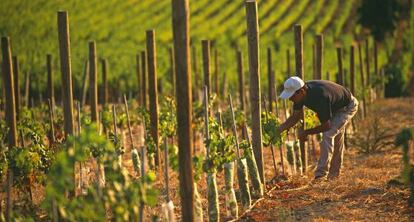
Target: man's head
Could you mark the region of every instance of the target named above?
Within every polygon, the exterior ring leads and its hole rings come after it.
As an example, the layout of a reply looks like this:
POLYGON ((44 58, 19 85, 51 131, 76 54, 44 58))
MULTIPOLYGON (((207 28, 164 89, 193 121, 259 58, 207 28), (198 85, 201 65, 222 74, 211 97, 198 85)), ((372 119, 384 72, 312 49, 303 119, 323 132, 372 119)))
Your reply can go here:
POLYGON ((306 92, 305 87, 304 89, 305 84, 303 80, 296 76, 294 76, 287 79, 284 84, 284 89, 282 93, 280 94, 280 98, 284 99, 288 99, 295 103, 296 103, 302 100, 306 94, 306 92))

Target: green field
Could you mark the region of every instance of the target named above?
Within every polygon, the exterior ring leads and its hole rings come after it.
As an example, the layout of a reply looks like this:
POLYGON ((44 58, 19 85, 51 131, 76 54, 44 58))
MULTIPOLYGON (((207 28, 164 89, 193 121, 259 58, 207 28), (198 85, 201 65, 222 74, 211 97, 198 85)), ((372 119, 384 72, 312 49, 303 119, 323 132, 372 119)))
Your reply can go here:
MULTIPOLYGON (((168 48, 172 46, 171 15, 171 0, 111 0, 103 1, 91 0, 87 1, 41 0, 32 1, 22 0, 4 0, 0 7, 0 35, 10 36, 12 43, 12 53, 18 56, 21 64, 21 79, 26 71, 32 74, 31 90, 36 92, 45 90, 46 76, 46 53, 52 53, 55 73, 59 74, 56 78, 56 86, 60 85, 57 31, 57 10, 65 10, 69 11, 72 58, 72 65, 75 95, 80 91, 84 61, 88 55, 88 42, 94 39, 97 43, 98 58, 107 58, 109 63, 109 81, 111 85, 126 92, 138 90, 135 69, 135 54, 145 49, 145 30, 156 29, 158 72, 159 77, 168 76, 170 68, 168 48)), ((337 72, 336 45, 342 45, 345 49, 344 68, 349 69, 349 46, 361 29, 356 23, 356 14, 357 0, 341 1, 315 0, 260 0, 258 3, 260 31, 262 81, 266 81, 266 48, 271 47, 274 53, 273 62, 277 78, 280 82, 286 74, 286 50, 290 48, 292 57, 294 52, 292 25, 296 23, 302 24, 304 29, 305 73, 306 78, 312 78, 312 46, 315 34, 324 33, 325 44, 324 76, 327 71, 333 76, 337 72)), ((245 66, 247 68, 247 47, 245 8, 243 1, 223 0, 198 0, 190 2, 191 16, 191 43, 197 48, 198 64, 201 64, 201 39, 214 40, 214 44, 220 55, 220 75, 226 73, 230 82, 236 82, 236 47, 243 49, 245 66)), ((380 51, 380 65, 385 62, 385 52, 380 51)), ((233 91, 237 84, 229 84, 229 89, 233 91)), ((294 67, 294 60, 290 65, 294 67)), ((163 88, 170 88, 169 84, 163 88)))

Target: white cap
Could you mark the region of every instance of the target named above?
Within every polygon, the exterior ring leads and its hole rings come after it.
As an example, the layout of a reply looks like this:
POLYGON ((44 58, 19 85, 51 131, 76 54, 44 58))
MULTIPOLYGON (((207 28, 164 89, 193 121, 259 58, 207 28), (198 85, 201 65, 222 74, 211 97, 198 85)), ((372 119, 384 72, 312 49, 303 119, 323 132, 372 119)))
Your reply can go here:
POLYGON ((304 81, 300 78, 296 76, 294 76, 287 79, 284 84, 284 89, 280 95, 279 97, 283 99, 287 99, 291 97, 296 91, 300 89, 305 85, 304 81))

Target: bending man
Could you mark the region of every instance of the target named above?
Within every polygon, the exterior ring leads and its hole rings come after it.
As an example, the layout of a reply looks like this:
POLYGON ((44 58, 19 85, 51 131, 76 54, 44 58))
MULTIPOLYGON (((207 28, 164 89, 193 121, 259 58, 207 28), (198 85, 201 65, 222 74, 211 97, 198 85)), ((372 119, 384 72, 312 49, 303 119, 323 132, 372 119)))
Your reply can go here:
POLYGON ((339 176, 343 160, 345 126, 352 118, 358 110, 358 100, 351 94, 349 90, 342 86, 333 82, 322 80, 314 80, 305 82, 298 77, 294 76, 286 80, 284 84, 284 89, 280 96, 283 99, 288 99, 294 103, 293 108, 293 113, 279 128, 279 133, 287 130, 296 124, 300 119, 302 115, 304 106, 314 111, 317 115, 320 121, 321 125, 315 127, 310 129, 298 131, 298 136, 301 141, 306 141, 308 135, 323 133, 322 140, 320 144, 320 155, 317 168, 315 174, 315 179, 323 178, 327 175, 329 179, 333 179, 339 176))

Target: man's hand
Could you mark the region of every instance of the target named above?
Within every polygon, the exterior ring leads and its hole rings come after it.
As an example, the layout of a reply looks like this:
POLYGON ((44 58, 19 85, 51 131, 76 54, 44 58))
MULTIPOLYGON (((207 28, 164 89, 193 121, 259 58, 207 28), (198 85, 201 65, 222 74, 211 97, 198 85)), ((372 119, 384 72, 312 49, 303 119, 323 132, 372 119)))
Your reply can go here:
POLYGON ((307 140, 308 132, 307 134, 306 130, 304 130, 301 128, 299 128, 298 131, 298 137, 300 141, 305 141, 307 140))

